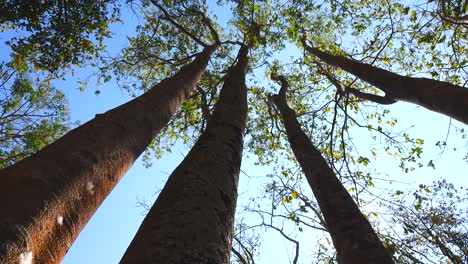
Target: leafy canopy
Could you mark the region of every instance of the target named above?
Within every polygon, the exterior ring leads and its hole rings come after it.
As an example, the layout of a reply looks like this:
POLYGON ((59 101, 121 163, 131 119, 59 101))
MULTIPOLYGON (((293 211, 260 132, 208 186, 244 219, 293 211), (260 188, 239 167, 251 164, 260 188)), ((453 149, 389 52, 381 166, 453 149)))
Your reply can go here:
POLYGON ((7 41, 7 45, 12 49, 13 67, 18 68, 25 64, 31 63, 35 71, 39 69, 54 73, 70 64, 78 65, 95 56, 101 50, 105 48, 102 43, 103 39, 110 36, 110 32, 108 28, 108 24, 118 20, 119 7, 115 0, 97 1, 78 0, 66 1, 56 1, 52 0, 38 1, 19 0, 17 1, 2 1, 0 12, 0 32, 14 30, 22 33, 7 41))

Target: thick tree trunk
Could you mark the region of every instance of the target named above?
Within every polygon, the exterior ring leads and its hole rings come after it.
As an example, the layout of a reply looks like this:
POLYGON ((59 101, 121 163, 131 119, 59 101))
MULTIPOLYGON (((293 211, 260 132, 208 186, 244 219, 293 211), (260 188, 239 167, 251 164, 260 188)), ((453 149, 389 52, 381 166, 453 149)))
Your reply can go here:
POLYGON ((385 92, 385 98, 396 101, 404 101, 417 104, 433 111, 446 115, 464 123, 468 125, 468 88, 466 88, 449 83, 426 78, 413 78, 400 75, 363 63, 352 60, 342 56, 335 56, 304 44, 305 49, 318 57, 328 64, 338 67, 375 86, 385 92))
POLYGON ((165 126, 187 96, 191 93, 204 71, 211 55, 217 47, 210 46, 197 56, 194 61, 183 67, 173 77, 165 79, 142 96, 105 113, 96 115, 94 119, 71 131, 55 142, 32 156, 0 171, 0 263, 19 263, 21 259, 33 258, 31 263, 59 263, 79 233, 98 207, 125 173, 154 137, 165 126))
POLYGON ((237 196, 237 189, 243 146, 243 138, 247 113, 247 105, 245 81, 245 75, 248 61, 247 56, 248 48, 244 45, 239 52, 237 64, 228 71, 220 96, 206 129, 183 161, 170 176, 164 188, 148 214, 120 263, 160 263, 164 264, 183 263, 193 263, 216 264, 229 263, 232 233, 237 196))
POLYGON ((382 264, 393 262, 390 256, 383 246, 372 227, 334 173, 321 154, 301 128, 296 116, 295 111, 288 106, 286 100, 286 95, 287 83, 284 77, 280 77, 274 76, 274 79, 282 82, 282 87, 278 95, 273 96, 273 100, 280 112, 288 137, 293 152, 303 171, 312 190, 324 217, 325 222, 332 238, 333 243, 337 252, 339 263, 346 264, 377 263, 382 264))

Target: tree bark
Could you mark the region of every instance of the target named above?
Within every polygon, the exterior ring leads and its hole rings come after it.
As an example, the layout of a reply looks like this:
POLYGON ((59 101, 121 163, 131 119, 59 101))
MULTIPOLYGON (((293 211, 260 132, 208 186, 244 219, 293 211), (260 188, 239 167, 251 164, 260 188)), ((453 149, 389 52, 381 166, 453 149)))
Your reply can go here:
POLYGON ((287 105, 286 96, 286 91, 288 84, 284 77, 272 75, 272 79, 281 81, 282 87, 278 95, 274 95, 272 99, 279 111, 287 133, 288 139, 294 154, 302 169, 312 190, 322 212, 328 230, 332 238, 333 243, 337 252, 339 263, 346 264, 377 263, 393 263, 392 259, 384 247, 370 224, 361 212, 347 191, 341 183, 320 153, 302 129, 297 119, 295 111, 287 105))
POLYGON ((152 208, 146 217, 122 259, 120 263, 161 263, 165 264, 180 263, 193 263, 214 264, 229 263, 232 234, 237 196, 237 189, 243 146, 243 140, 247 111, 247 103, 245 81, 248 60, 247 56, 248 46, 242 46, 237 57, 239 62, 228 71, 218 102, 206 128, 194 146, 179 166, 174 170, 152 208))
POLYGON ((196 83, 203 73, 212 54, 216 50, 217 44, 206 48, 189 64, 184 66, 173 76, 162 81, 146 93, 126 103, 103 114, 99 114, 92 120, 71 131, 61 138, 44 149, 12 166, 0 171, 0 263, 15 263, 32 258, 32 263, 59 263, 79 233, 98 207, 125 173, 153 139, 168 122, 184 100, 194 89, 196 83))
POLYGON ((464 87, 441 81, 425 78, 416 78, 399 75, 386 70, 382 69, 341 56, 333 55, 322 51, 316 48, 307 46, 303 40, 303 45, 307 51, 315 55, 328 64, 338 67, 350 73, 376 87, 382 90, 385 94, 385 98, 396 101, 403 101, 413 103, 424 107, 428 109, 448 116, 468 125, 468 89, 464 87))

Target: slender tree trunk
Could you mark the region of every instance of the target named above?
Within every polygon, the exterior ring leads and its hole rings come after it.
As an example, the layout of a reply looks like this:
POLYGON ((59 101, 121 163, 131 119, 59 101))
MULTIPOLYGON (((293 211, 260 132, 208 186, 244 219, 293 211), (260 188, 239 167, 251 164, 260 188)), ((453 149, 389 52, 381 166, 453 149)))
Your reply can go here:
POLYGON ((237 189, 243 146, 243 138, 247 113, 247 105, 245 81, 245 77, 248 61, 247 57, 248 47, 244 45, 239 52, 237 64, 230 69, 225 79, 219 100, 205 130, 181 164, 176 168, 169 178, 164 188, 155 202, 122 259, 120 263, 160 263, 164 264, 181 263, 211 263, 216 264, 229 263, 232 233, 237 196, 237 189))
MULTIPOLYGON (((315 55, 328 64, 338 67, 375 86, 385 92, 385 98, 391 101, 405 101, 419 105, 431 110, 448 116, 464 123, 468 125, 468 88, 466 88, 449 83, 426 78, 416 78, 399 75, 386 70, 340 56, 333 55, 308 46, 304 43, 305 49, 315 55)), ((368 96, 363 99, 370 99, 368 96)))
POLYGON ((281 81, 282 87, 278 95, 273 96, 273 100, 280 112, 288 137, 292 150, 302 169, 312 190, 322 212, 327 228, 330 233, 334 245, 337 252, 339 263, 348 264, 377 263, 381 264, 390 263, 394 263, 382 244, 372 227, 334 173, 320 153, 301 128, 296 116, 296 112, 287 105, 286 96, 286 90, 288 86, 286 79, 281 76, 272 76, 273 79, 281 81))
POLYGON ((70 132, 44 149, 12 166, 0 171, 0 263, 18 263, 22 260, 32 258, 32 263, 59 263, 79 233, 98 207, 137 158, 167 123, 187 96, 191 93, 204 71, 211 55, 218 46, 213 45, 204 49, 191 63, 183 67, 173 77, 165 79, 143 95, 103 114, 98 114, 95 118, 70 132))

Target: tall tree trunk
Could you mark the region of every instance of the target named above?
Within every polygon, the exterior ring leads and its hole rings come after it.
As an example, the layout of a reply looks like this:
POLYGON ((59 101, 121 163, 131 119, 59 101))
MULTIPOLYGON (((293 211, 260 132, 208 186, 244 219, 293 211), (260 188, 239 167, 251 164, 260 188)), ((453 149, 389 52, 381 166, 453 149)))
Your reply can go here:
POLYGON ((292 150, 304 173, 322 212, 327 228, 330 233, 334 245, 337 252, 339 263, 348 264, 375 263, 384 264, 393 262, 390 256, 383 246, 372 227, 334 173, 320 153, 301 128, 296 116, 296 112, 287 105, 286 96, 286 92, 288 84, 284 77, 272 75, 272 78, 281 82, 282 86, 278 95, 273 96, 273 100, 280 112, 292 150))
MULTIPOLYGON (((386 101, 404 101, 417 104, 431 110, 448 116, 464 123, 468 125, 468 88, 466 88, 449 83, 426 78, 416 78, 399 75, 386 70, 382 69, 341 56, 332 55, 316 48, 307 46, 306 42, 302 42, 305 49, 315 55, 328 64, 338 67, 375 86, 384 92, 386 101)), ((359 97, 372 100, 367 94, 359 92, 354 89, 349 91, 359 97)))
POLYGON ((243 138, 247 113, 247 105, 245 79, 248 61, 247 55, 248 47, 242 45, 237 58, 239 62, 228 71, 218 102, 206 128, 194 146, 182 162, 174 171, 169 178, 164 188, 143 222, 136 235, 120 262, 129 264, 138 263, 229 263, 230 252, 235 210, 237 197, 237 189, 243 146, 243 138))
POLYGON ((71 131, 61 138, 39 152, 0 172, 0 263, 18 263, 20 259, 33 259, 33 263, 59 263, 79 233, 98 207, 125 173, 153 139, 167 123, 187 96, 191 93, 204 71, 211 56, 218 45, 206 47, 190 64, 183 67, 172 77, 165 79, 143 95, 103 114, 98 114, 94 119, 71 131))

